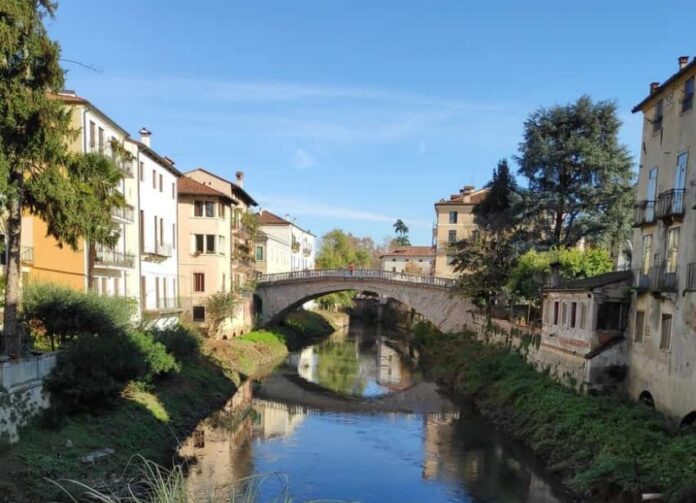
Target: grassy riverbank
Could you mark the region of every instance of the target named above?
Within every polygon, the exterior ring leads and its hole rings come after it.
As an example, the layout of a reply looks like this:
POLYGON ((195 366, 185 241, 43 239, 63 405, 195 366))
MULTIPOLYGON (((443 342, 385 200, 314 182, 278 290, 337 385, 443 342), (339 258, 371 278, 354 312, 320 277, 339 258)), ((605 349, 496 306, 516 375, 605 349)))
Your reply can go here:
MULTIPOLYGON (((166 466, 171 464, 179 443, 191 433, 199 421, 226 404, 244 378, 258 376, 268 371, 287 354, 286 337, 301 338, 305 334, 322 335, 315 331, 322 317, 315 313, 292 315, 294 326, 253 332, 232 340, 205 341, 198 352, 181 362, 179 372, 165 375, 149 383, 131 382, 109 409, 68 415, 59 426, 47 427, 47 422, 56 422, 50 410, 44 419, 38 418, 22 430, 20 442, 0 453, 0 501, 54 501, 60 496, 57 488, 45 480, 74 479, 96 487, 120 477, 132 456, 138 453, 147 459, 166 466), (85 463, 83 457, 103 448, 114 452, 94 463, 85 463)), ((334 329, 329 325, 322 328, 324 336, 334 329)))
POLYGON ((468 334, 433 334, 420 331, 418 341, 422 349, 423 364, 455 397, 473 401, 482 413, 498 427, 526 443, 546 461, 550 470, 560 476, 568 487, 578 495, 589 496, 596 501, 619 501, 617 495, 621 494, 625 501, 639 500, 640 494, 648 492, 664 493, 665 501, 683 503, 696 501, 696 430, 676 430, 664 417, 642 405, 613 396, 592 396, 580 395, 554 382, 548 375, 536 372, 519 354, 501 346, 485 345, 468 334))

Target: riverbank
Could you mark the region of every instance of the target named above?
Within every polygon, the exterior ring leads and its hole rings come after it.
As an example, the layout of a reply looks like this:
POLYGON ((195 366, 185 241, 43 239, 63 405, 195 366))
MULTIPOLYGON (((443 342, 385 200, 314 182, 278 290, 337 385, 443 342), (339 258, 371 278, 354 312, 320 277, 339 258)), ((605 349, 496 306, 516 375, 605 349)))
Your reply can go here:
POLYGON ((484 344, 470 334, 437 334, 420 329, 416 339, 421 351, 423 366, 457 399, 473 402, 482 414, 496 426, 527 444, 545 461, 549 470, 558 476, 575 495, 597 501, 639 501, 643 493, 662 493, 665 501, 683 503, 696 501, 696 467, 693 454, 696 450, 696 430, 678 430, 661 415, 645 406, 612 395, 602 396, 581 395, 555 382, 547 375, 537 372, 517 353, 506 347, 484 344))
POLYGON ((233 340, 205 341, 200 352, 183 362, 179 372, 159 378, 150 384, 131 382, 111 409, 91 414, 70 415, 59 427, 47 428, 50 411, 46 418, 38 418, 22 430, 20 442, 0 453, 0 501, 9 502, 59 501, 60 489, 45 480, 76 480, 94 487, 105 487, 118 484, 129 461, 137 454, 165 466, 172 464, 179 443, 191 433, 199 421, 224 405, 247 378, 256 377, 270 370, 287 355, 286 338, 290 335, 298 341, 306 333, 318 337, 317 327, 322 326, 323 336, 332 333, 333 327, 320 322, 322 316, 316 313, 293 313, 294 326, 252 332, 233 340))

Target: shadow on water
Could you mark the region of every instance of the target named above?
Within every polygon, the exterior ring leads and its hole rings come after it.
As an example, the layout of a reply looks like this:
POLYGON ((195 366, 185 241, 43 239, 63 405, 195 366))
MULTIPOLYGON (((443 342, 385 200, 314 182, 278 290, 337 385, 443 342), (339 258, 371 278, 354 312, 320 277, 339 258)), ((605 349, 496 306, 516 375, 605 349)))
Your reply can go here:
MULTIPOLYGON (((252 391, 251 384, 243 387, 226 407, 203 422, 181 448, 182 455, 195 461, 188 475, 189 487, 203 499, 213 495, 214 501, 224 501, 237 479, 257 473, 287 473, 294 501, 325 498, 367 502, 460 502, 551 503, 568 501, 558 483, 544 473, 538 462, 527 449, 498 432, 472 410, 458 408, 438 393, 434 385, 426 381, 401 354, 408 354, 401 341, 387 337, 373 327, 355 327, 349 333, 341 334, 292 354, 284 365, 267 377, 252 391)), ((261 491, 258 501, 269 501, 278 488, 261 491)))

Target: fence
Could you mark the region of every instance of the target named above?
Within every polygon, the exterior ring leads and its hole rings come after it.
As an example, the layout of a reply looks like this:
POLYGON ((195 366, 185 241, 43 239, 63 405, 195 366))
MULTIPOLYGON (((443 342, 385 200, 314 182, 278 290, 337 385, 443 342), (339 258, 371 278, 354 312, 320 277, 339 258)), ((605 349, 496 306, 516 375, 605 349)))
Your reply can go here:
POLYGON ((408 273, 368 269, 357 269, 353 270, 345 269, 320 269, 318 270, 307 270, 270 274, 262 274, 257 277, 257 284, 271 283, 281 281, 292 281, 310 279, 318 279, 322 278, 331 279, 344 279, 348 278, 359 279, 378 279, 416 284, 421 284, 449 288, 455 287, 458 282, 454 279, 408 273))

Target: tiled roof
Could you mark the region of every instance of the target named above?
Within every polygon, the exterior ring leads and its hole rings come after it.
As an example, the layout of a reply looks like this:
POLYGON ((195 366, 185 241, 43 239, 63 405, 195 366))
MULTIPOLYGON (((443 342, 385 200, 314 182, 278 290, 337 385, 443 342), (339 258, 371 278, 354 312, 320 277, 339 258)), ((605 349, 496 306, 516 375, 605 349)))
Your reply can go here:
POLYGON ((435 251, 432 246, 412 246, 410 247, 400 247, 390 251, 380 256, 380 258, 387 257, 398 257, 402 256, 411 257, 417 256, 418 257, 435 257, 435 251))
POLYGON ((126 137, 130 137, 127 131, 110 117, 88 100, 78 95, 72 91, 66 91, 68 90, 57 93, 48 93, 49 98, 59 99, 67 105, 86 105, 102 116, 106 120, 112 124, 115 128, 120 130, 126 137))
POLYGON ((150 147, 139 141, 131 138, 126 139, 135 144, 142 150, 152 157, 161 165, 177 176, 182 176, 181 172, 176 169, 174 161, 166 157, 164 157, 159 154, 150 147))
POLYGON ((199 167, 194 170, 187 172, 189 173, 198 170, 216 178, 222 181, 230 184, 233 193, 235 193, 244 200, 246 204, 253 206, 257 206, 258 204, 244 189, 237 184, 205 169, 206 168, 199 167))
POLYGON ((227 201, 231 201, 231 198, 227 195, 186 176, 183 176, 178 179, 177 187, 179 195, 195 195, 216 197, 227 201))
POLYGON ((565 282, 557 287, 548 287, 544 289, 548 291, 569 290, 592 290, 596 288, 614 283, 626 282, 632 279, 632 271, 615 271, 583 279, 573 280, 565 282))
POLYGON ((653 91, 652 91, 639 103, 633 107, 632 112, 633 113, 640 111, 650 100, 658 95, 674 82, 686 73, 692 70, 696 67, 696 58, 693 58, 690 63, 687 64, 681 69, 670 77, 653 91))
POLYGON ((292 223, 264 209, 259 215, 259 224, 264 225, 293 225, 292 223))
POLYGON ((450 200, 442 200, 435 203, 435 206, 460 205, 474 205, 479 203, 484 200, 488 192, 488 188, 482 188, 478 190, 473 192, 469 195, 465 196, 461 194, 457 194, 450 196, 450 200))

